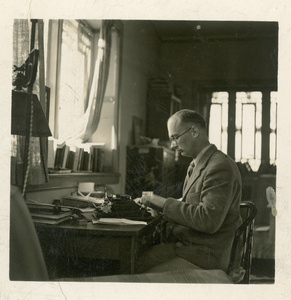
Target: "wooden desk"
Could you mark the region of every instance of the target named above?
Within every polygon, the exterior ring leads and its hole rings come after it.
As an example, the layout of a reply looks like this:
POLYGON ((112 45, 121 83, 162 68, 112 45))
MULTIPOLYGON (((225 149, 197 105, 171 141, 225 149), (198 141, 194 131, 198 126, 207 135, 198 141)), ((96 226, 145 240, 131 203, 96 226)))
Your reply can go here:
POLYGON ((137 252, 148 246, 160 241, 160 224, 161 216, 148 221, 148 225, 93 225, 90 221, 86 226, 74 225, 69 223, 58 225, 49 225, 35 224, 35 225, 45 257, 50 256, 57 260, 60 257, 64 257, 102 259, 120 260, 120 274, 133 274, 135 271, 135 259, 137 252))

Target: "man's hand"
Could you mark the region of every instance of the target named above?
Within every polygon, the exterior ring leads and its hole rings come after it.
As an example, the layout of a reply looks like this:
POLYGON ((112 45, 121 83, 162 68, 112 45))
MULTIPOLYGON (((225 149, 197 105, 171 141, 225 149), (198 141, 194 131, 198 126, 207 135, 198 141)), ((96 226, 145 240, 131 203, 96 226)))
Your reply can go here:
POLYGON ((166 198, 164 198, 160 196, 154 194, 150 196, 149 195, 145 195, 141 197, 141 203, 146 206, 153 207, 163 208, 165 201, 166 203, 166 198))

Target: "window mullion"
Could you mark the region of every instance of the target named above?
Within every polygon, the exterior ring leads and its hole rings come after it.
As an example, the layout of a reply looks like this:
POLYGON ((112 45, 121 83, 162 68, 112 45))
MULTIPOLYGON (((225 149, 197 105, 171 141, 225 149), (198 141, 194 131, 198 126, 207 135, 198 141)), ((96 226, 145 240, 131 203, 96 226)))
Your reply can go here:
POLYGON ((270 150, 269 152, 270 136, 270 91, 266 90, 265 89, 262 93, 262 139, 261 158, 262 162, 269 162, 270 150))
POLYGON ((235 91, 229 91, 229 100, 228 119, 228 142, 227 153, 231 158, 235 159, 235 113, 236 99, 236 95, 235 91))
POLYGON ((62 42, 63 22, 63 20, 59 20, 58 25, 58 29, 57 48, 57 57, 56 72, 55 91, 56 94, 55 99, 55 108, 54 137, 57 138, 59 137, 59 103, 60 83, 60 78, 61 62, 62 42))

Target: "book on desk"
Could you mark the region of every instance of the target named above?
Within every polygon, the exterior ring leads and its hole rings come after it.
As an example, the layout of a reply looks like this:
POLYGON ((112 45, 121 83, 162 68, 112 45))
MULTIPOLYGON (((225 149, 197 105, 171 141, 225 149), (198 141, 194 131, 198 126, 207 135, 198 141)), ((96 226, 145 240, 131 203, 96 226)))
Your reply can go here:
POLYGON ((33 221, 33 222, 38 223, 56 225, 66 221, 72 219, 73 213, 73 211, 69 208, 59 207, 59 208, 55 205, 51 204, 35 203, 26 203, 33 221))

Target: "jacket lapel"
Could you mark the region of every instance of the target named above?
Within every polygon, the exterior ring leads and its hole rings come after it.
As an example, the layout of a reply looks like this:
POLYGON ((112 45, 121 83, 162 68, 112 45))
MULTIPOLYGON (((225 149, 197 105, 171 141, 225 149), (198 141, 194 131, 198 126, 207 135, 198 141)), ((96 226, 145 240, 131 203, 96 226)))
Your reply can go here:
POLYGON ((185 201, 185 198, 190 188, 194 183, 200 175, 202 170, 205 168, 210 158, 217 149, 215 145, 212 145, 202 156, 199 160, 192 173, 183 189, 183 201, 185 201))

